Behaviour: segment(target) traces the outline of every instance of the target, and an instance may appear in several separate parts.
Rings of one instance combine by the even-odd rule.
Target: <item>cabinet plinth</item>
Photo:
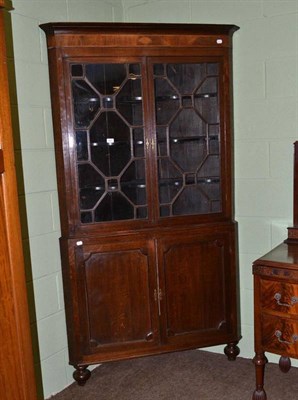
[[[82,386],[90,375],[87,365],[108,361],[221,344],[226,344],[225,352],[230,360],[235,359],[239,352],[237,344],[240,339],[238,315],[237,228],[233,216],[233,193],[231,99],[231,60],[232,34],[238,27],[229,25],[117,24],[95,24],[54,23],[40,26],[47,34],[62,237],[60,239],[70,363],[77,369],[73,376]]]

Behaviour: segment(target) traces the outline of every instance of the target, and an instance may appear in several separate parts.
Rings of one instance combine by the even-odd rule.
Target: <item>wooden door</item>
[[[162,340],[165,344],[185,347],[195,345],[205,346],[209,344],[223,343],[229,340],[227,336],[230,328],[232,315],[229,299],[231,292],[229,285],[231,278],[231,267],[233,263],[229,255],[230,251],[229,235],[220,233],[211,233],[189,232],[189,234],[177,234],[171,237],[160,239],[159,244],[159,269],[161,293],[161,302]]]
[[[66,304],[72,301],[78,305],[74,309],[74,319],[71,324],[68,332],[70,343],[74,343],[74,347],[71,352],[72,363],[100,361],[125,358],[129,355],[133,356],[147,353],[151,349],[156,346],[159,340],[158,319],[156,292],[157,281],[155,263],[154,242],[141,239],[129,240],[118,237],[114,237],[104,242],[94,239],[85,239],[76,243],[72,241],[68,244],[69,259],[74,261],[64,269],[64,283],[67,288],[71,285],[72,296],[67,298],[68,289],[65,290],[66,296]],[[78,342],[72,340],[72,336],[78,334],[81,338],[81,348],[78,350]]]
[[[36,400],[36,388],[34,375],[32,351],[28,312],[24,267],[18,206],[11,124],[7,77],[7,69],[4,26],[4,1],[0,0],[0,91],[1,95],[0,110],[0,219],[0,268],[1,272],[0,281],[0,335],[1,339],[0,350],[0,383],[2,400]]]

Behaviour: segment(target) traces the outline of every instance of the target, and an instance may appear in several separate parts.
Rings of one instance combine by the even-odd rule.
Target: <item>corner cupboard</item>
[[[239,27],[228,25],[201,25],[101,23],[49,23],[40,26],[47,34],[62,236],[60,240],[70,362],[75,367],[74,378],[83,385],[90,376],[88,365],[107,361],[222,344],[229,359],[235,359],[239,352],[237,345],[240,338],[238,314],[236,225],[233,219],[232,123],[231,62],[232,34]]]

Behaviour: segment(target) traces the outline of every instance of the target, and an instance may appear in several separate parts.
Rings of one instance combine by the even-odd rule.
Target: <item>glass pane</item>
[[[130,64],[129,67],[129,73],[132,77],[132,75],[135,76],[141,75],[141,71],[140,64]]]
[[[167,137],[168,139],[168,133],[166,127],[157,127],[156,131],[157,141],[157,147],[158,155],[161,156],[168,156],[168,142]]]
[[[215,76],[211,78],[207,78],[196,93],[195,100],[195,108],[206,122],[212,124],[219,123],[219,116],[218,93],[218,80]]]
[[[146,198],[145,169],[145,164],[144,160],[139,160],[132,163],[127,169],[121,178],[121,190],[133,204],[138,205],[143,205],[147,202]]]
[[[73,77],[83,77],[83,66],[79,64],[76,64],[71,66],[71,73]]]
[[[163,217],[167,217],[171,215],[171,208],[168,204],[167,206],[161,206],[160,209],[160,216]]]
[[[214,178],[205,178],[207,179],[202,179],[198,180],[199,186],[201,190],[210,201],[210,202],[214,202],[218,203],[220,198],[220,182],[218,179]]]
[[[209,154],[214,154],[218,155],[220,150],[219,145],[220,144],[218,138],[219,137],[209,135],[208,140],[209,138]]]
[[[95,215],[95,222],[111,221],[120,220],[134,219],[134,209],[133,207],[121,193],[117,192],[113,193],[109,192],[103,199],[99,204],[94,213]]]
[[[139,128],[133,130],[133,136],[134,152],[134,156],[137,157],[144,157],[144,134],[143,129]]]
[[[82,212],[81,215],[81,222],[84,223],[91,223],[93,220],[92,213],[90,212]]]
[[[176,114],[180,107],[180,99],[179,95],[166,79],[161,79],[157,78],[155,81],[155,98],[156,120],[158,125],[168,124],[175,114]]]
[[[177,116],[170,126],[170,151],[171,159],[185,171],[195,171],[200,165],[200,164],[207,154],[206,141],[206,124],[193,109],[183,109]]]
[[[114,108],[114,101],[113,97],[107,96],[103,97],[102,98],[102,107],[105,108],[109,109]]]
[[[218,172],[220,168],[220,160],[218,155],[209,155],[209,156],[205,158],[205,159],[198,170],[198,177],[218,177]]]
[[[154,75],[164,75],[165,73],[165,65],[163,64],[155,64],[153,68],[154,70]]]
[[[184,214],[182,215],[195,214],[204,214],[210,212],[210,206],[208,197],[200,190],[199,186],[193,185],[195,186],[188,186],[184,188],[182,192],[174,203],[173,206],[173,215],[179,215]]]
[[[110,95],[116,92],[125,79],[127,74],[126,68],[126,64],[90,64],[86,66],[86,77],[99,93],[103,95]]]
[[[73,104],[74,108],[75,127],[77,128],[81,127],[88,128],[90,124],[93,120],[99,109],[100,105],[100,101],[99,97],[96,92],[92,89],[88,83],[83,80],[73,80],[72,85]]]
[[[85,131],[77,131],[76,134],[76,142],[77,156],[77,160],[80,161],[84,160],[88,160],[88,149],[87,132]]]
[[[89,209],[94,207],[98,200],[101,198],[105,191],[105,182],[102,176],[89,164],[82,164],[78,166],[78,171],[80,194],[80,208],[83,210]]]
[[[117,96],[117,100],[116,101],[117,105],[117,109],[129,124],[134,125],[142,125],[142,100],[141,83],[140,79],[134,79],[136,78],[128,80]]]
[[[176,88],[179,93],[184,94],[192,94],[198,86],[201,81],[205,78],[206,74],[205,68],[205,64],[168,64],[166,70],[167,68],[167,75],[169,79]]]
[[[93,162],[105,176],[114,176],[119,174],[131,159],[130,130],[129,126],[114,112],[103,112],[97,119],[90,131],[91,158]]]
[[[157,145],[160,213],[161,217],[180,215],[207,214],[221,211],[221,196],[220,177],[221,173],[220,150],[220,119],[218,79],[219,63],[175,63],[173,64],[155,64],[154,67]]]
[[[219,64],[215,63],[208,63],[206,64],[207,66],[207,75],[218,75],[219,71]]]
[[[143,101],[141,67],[141,63],[121,64],[85,64],[71,64],[72,95],[78,178],[79,206],[81,222],[85,224],[108,221],[148,218],[147,191],[145,164],[143,113]]]
[[[137,218],[138,218],[142,219],[147,218],[148,214],[148,208],[146,207],[138,207],[137,210]]]
[[[159,198],[161,204],[166,203],[171,203],[181,189],[183,185],[183,176],[181,172],[167,159],[160,159],[158,164],[159,180]]]

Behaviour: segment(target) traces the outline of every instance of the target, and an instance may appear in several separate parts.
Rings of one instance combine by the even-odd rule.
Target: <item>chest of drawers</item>
[[[253,394],[252,400],[266,400],[267,396],[264,387],[264,375],[265,365],[267,361],[265,354],[266,351],[280,355],[279,365],[282,372],[287,372],[291,366],[290,358],[298,358],[298,244],[292,243],[282,243],[267,254],[254,262],[253,266],[254,282],[254,304],[255,326],[255,354],[254,361],[256,372],[256,388]]]

